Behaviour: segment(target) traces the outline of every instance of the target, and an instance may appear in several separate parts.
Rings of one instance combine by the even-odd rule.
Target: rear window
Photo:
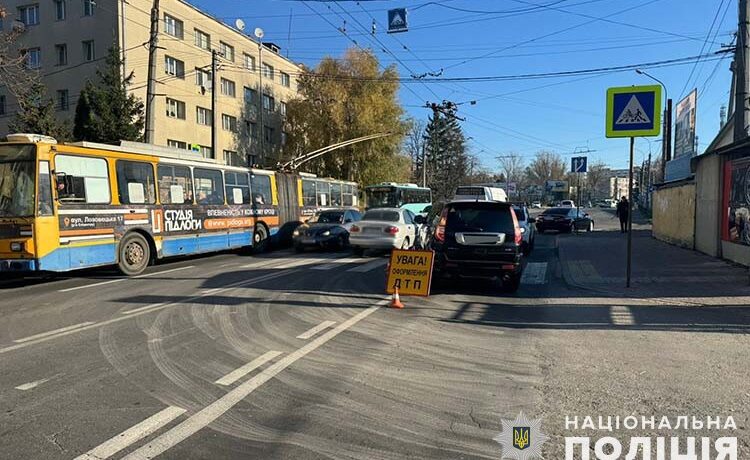
[[[399,213],[395,211],[372,210],[366,212],[362,218],[363,221],[376,221],[395,222],[399,222]]]
[[[455,232],[479,232],[502,233],[514,233],[514,223],[510,212],[510,208],[505,206],[499,206],[493,203],[466,203],[464,204],[455,204],[447,206],[447,216],[446,229]]]
[[[569,214],[570,210],[570,208],[554,208],[546,210],[541,214],[546,215],[565,215]]]

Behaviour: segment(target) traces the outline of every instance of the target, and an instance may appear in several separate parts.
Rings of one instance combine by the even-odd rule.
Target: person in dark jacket
[[[619,218],[621,229],[621,233],[626,233],[628,229],[628,218],[630,210],[629,202],[627,198],[623,196],[617,205],[616,214]]]

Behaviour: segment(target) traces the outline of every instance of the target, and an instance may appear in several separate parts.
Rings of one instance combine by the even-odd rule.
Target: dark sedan
[[[293,233],[294,248],[299,252],[307,248],[319,248],[342,249],[348,246],[349,242],[349,231],[353,223],[361,220],[361,213],[355,209],[320,210],[304,224],[298,227]]]
[[[575,208],[563,207],[556,207],[544,211],[536,220],[536,228],[539,233],[543,233],[548,230],[555,230],[561,232],[572,232],[576,230],[594,231],[594,221],[588,214]]]

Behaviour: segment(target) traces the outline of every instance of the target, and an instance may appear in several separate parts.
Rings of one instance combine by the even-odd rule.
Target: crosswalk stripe
[[[329,263],[312,267],[310,269],[317,270],[330,270],[337,267],[341,266],[341,264],[358,263],[363,263],[367,261],[367,259],[363,259],[358,257],[351,257],[349,258],[343,258],[337,259]]]
[[[358,272],[362,273],[371,271],[386,265],[387,261],[386,259],[377,259],[366,263],[363,265],[356,266],[347,270],[349,272]]]

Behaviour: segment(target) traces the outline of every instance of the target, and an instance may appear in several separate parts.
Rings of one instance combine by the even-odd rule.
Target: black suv
[[[501,279],[506,290],[514,293],[519,287],[523,268],[522,263],[522,235],[511,203],[486,201],[457,201],[446,203],[434,228],[430,246],[435,252],[434,276],[451,276]]]

